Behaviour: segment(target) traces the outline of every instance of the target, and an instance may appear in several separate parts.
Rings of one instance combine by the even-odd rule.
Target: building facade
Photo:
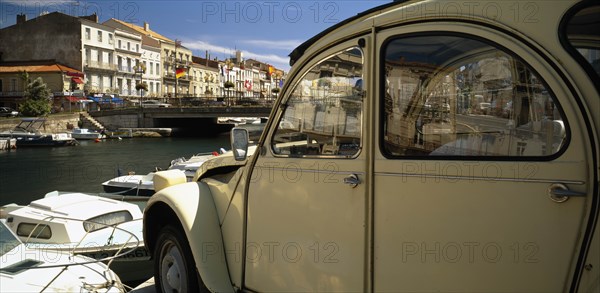
[[[217,61],[211,60],[208,58],[202,58],[194,56],[192,58],[192,67],[190,71],[190,92],[193,97],[212,99],[216,97],[219,93],[221,84],[219,74],[219,66]]]
[[[140,81],[142,79],[143,69],[141,65],[142,48],[141,35],[123,31],[125,30],[115,28],[116,38],[116,45],[115,45],[117,73],[116,80],[116,89],[119,94],[126,97],[139,96],[136,86]]]
[[[162,97],[161,61],[161,57],[160,42],[151,38],[143,37],[142,40],[142,62],[146,69],[143,78],[143,82],[147,84],[148,89],[145,95],[146,96],[154,98],[158,97]]]
[[[85,91],[91,95],[100,95],[113,93],[114,84],[117,71],[115,64],[115,41],[116,37],[114,28],[97,23],[97,18],[93,20],[81,19],[81,43],[82,48],[81,55],[83,62],[83,70],[86,74]]]
[[[41,77],[55,99],[59,99],[62,97],[71,97],[74,92],[82,93],[83,86],[83,72],[56,62],[52,60],[44,61],[22,62],[6,62],[0,63],[0,106],[5,106],[17,109],[22,99],[26,88],[31,81]],[[25,71],[28,75],[28,81],[22,78]]]

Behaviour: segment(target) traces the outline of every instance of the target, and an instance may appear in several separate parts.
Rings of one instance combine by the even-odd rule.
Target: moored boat
[[[130,174],[116,177],[102,183],[104,192],[109,193],[116,193],[126,195],[133,195],[150,196],[154,194],[153,180],[155,172],[151,172],[145,175],[140,175]],[[180,170],[185,173],[187,180],[191,181],[196,174],[196,171],[207,161],[211,158],[227,152],[221,148],[219,152],[201,153],[194,155],[187,159],[183,157],[172,160],[167,170]]]
[[[5,222],[0,222],[0,292],[111,292],[118,293],[126,291],[118,276],[104,264],[84,256],[79,256],[52,250],[32,248],[22,243],[16,235],[7,227]]]
[[[71,136],[74,138],[80,140],[96,140],[104,138],[104,136],[102,133],[95,131],[90,131],[89,129],[83,128],[76,128],[72,130]]]
[[[3,212],[7,226],[30,248],[41,249],[86,256],[97,260],[110,261],[110,268],[117,273],[123,282],[133,282],[147,279],[152,274],[152,267],[149,261],[150,256],[144,246],[142,236],[142,213],[138,205],[94,195],[79,193],[55,191],[47,194],[44,198],[33,201],[28,206],[8,205],[3,207]]]
[[[49,146],[61,146],[76,145],[77,141],[72,137],[70,133],[63,132],[59,133],[46,133],[42,131],[45,127],[46,118],[23,118],[19,124],[12,130],[8,131],[0,132],[0,138],[15,138],[17,147]]]

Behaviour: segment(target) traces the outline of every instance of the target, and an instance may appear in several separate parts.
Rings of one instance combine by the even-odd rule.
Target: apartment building
[[[25,14],[18,15],[16,24],[0,30],[0,62],[31,62],[52,60],[54,62],[85,73],[78,81],[85,83],[84,89],[89,93],[103,94],[110,93],[113,87],[116,70],[114,63],[114,29],[98,23],[98,16],[94,14],[88,16],[76,17],[58,12],[53,12],[28,20]]]
[[[220,92],[220,87],[221,85],[219,73],[219,65],[217,61],[208,59],[208,52],[207,54],[207,58],[203,58],[195,56],[192,57],[192,66],[190,70],[190,94],[195,97],[205,98],[210,99],[216,97]]]
[[[139,55],[139,59],[145,70],[144,71],[141,78],[143,82],[147,84],[149,90],[144,93],[144,96],[158,97],[162,97],[162,70],[161,40],[168,42],[171,40],[155,32],[150,29],[149,23],[145,22],[143,27],[116,19],[112,18],[102,24],[133,34],[139,35],[141,38]],[[128,84],[125,79],[122,83]],[[139,73],[137,80],[139,83]],[[139,92],[135,93],[139,96]],[[135,92],[135,85],[133,89]]]

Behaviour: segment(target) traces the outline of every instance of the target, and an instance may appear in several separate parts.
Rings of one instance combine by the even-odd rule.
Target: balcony
[[[120,65],[121,66],[117,66],[117,70],[120,72],[130,73],[134,73],[133,67],[132,66]]]
[[[22,91],[7,91],[5,92],[0,92],[0,97],[22,97],[24,96],[24,92]]]
[[[116,65],[111,63],[102,62],[96,61],[87,61],[86,67],[90,68],[108,70],[116,70]]]

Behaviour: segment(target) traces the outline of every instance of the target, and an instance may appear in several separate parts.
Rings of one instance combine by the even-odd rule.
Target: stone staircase
[[[81,112],[80,114],[81,128],[87,128],[87,129],[99,131],[106,128],[103,125],[86,112]]]

